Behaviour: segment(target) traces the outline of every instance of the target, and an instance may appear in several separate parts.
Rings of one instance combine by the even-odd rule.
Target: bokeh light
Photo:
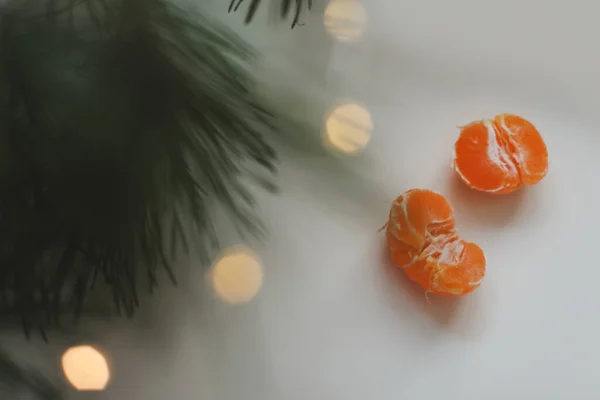
[[[325,26],[328,32],[337,39],[341,41],[347,41],[355,39],[362,35],[367,25],[367,14],[363,5],[359,0],[332,0],[327,7],[325,11]]]
[[[107,360],[101,352],[91,346],[83,345],[69,348],[62,356],[62,367],[66,378],[75,389],[79,391],[103,391],[107,386],[110,379],[110,373]]]
[[[215,293],[221,300],[231,304],[239,304],[248,302],[254,298],[261,288],[263,279],[263,266],[258,256],[252,251],[245,247],[236,247],[225,252],[217,261],[213,267],[210,274],[212,286]]]
[[[353,103],[337,106],[329,115],[326,121],[324,134],[325,144],[329,147],[339,152],[347,154],[354,154],[359,152],[364,149],[371,139],[373,127],[372,119],[370,113],[363,106]]]

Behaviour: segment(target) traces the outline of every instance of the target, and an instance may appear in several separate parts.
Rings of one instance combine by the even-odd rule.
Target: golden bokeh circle
[[[79,391],[103,391],[107,386],[110,379],[110,372],[107,359],[100,351],[93,347],[88,345],[81,345],[72,347],[66,350],[62,357],[62,367],[64,375],[72,386]]]
[[[333,150],[347,154],[355,154],[363,150],[371,140],[373,128],[373,124],[371,115],[365,107],[355,103],[348,103],[336,107],[328,116],[325,123],[324,139],[327,146]]]
[[[263,266],[258,255],[246,247],[236,247],[225,252],[217,261],[211,269],[210,278],[214,292],[222,301],[232,304],[236,304],[247,303],[255,297],[261,288],[263,279]]]
[[[367,22],[367,14],[365,8],[359,0],[332,0],[328,5],[325,11],[324,20],[325,27],[330,34],[339,41],[349,41],[357,38],[361,36],[366,28]]]

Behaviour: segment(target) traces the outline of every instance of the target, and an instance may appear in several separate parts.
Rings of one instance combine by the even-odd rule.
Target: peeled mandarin
[[[412,189],[399,196],[393,204],[386,227],[387,240],[393,262],[406,273],[408,277],[426,290],[441,295],[453,295],[460,296],[471,292],[479,286],[485,274],[486,262],[483,252],[477,245],[465,241],[458,237],[455,227],[455,222],[451,206],[443,196],[430,190]]]
[[[541,136],[532,123],[518,116],[506,114],[500,114],[493,119],[474,122],[462,128],[458,139],[455,144],[453,165],[460,178],[467,186],[480,191],[498,194],[505,194],[510,193],[525,185],[534,185],[543,179],[548,169],[548,155],[546,146]]]

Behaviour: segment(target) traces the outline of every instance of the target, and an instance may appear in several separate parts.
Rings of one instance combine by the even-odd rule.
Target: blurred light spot
[[[76,390],[81,391],[101,391],[105,389],[108,384],[110,378],[110,374],[107,360],[99,351],[90,346],[76,346],[68,349],[62,356],[62,365],[63,371],[67,379]]]
[[[326,145],[344,153],[351,154],[360,152],[369,142],[371,138],[373,127],[371,116],[369,112],[363,107],[357,104],[346,104],[336,107],[327,118],[325,126],[325,137]]]
[[[367,22],[367,15],[363,6],[359,0],[332,0],[327,7],[325,11],[325,27],[335,38],[341,41],[347,41],[358,38],[365,30]]]
[[[258,256],[248,248],[242,247],[228,250],[216,263],[212,269],[211,276],[212,285],[215,292],[219,298],[228,303],[235,304],[246,303],[253,299],[259,291],[262,284],[263,276],[263,267]]]

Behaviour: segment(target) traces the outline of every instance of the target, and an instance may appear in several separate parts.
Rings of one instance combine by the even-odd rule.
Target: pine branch
[[[287,19],[291,12],[294,15],[291,27],[293,28],[299,25],[299,19],[303,10],[306,9],[310,10],[313,5],[313,0],[277,0],[281,2],[281,15],[282,19]],[[247,13],[245,19],[245,24],[251,23],[262,1],[263,0],[248,0],[249,4]],[[229,7],[229,12],[236,12],[244,2],[244,0],[231,0]]]
[[[111,290],[115,307],[130,317],[138,306],[139,274],[146,275],[146,288],[157,286],[159,269],[163,269],[175,281],[171,266],[174,251],[193,241],[197,250],[208,260],[217,243],[210,211],[215,201],[225,206],[242,233],[261,235],[264,229],[253,213],[254,199],[241,180],[255,175],[266,190],[275,190],[270,178],[276,169],[276,155],[269,141],[279,136],[272,112],[257,93],[252,76],[244,66],[254,58],[253,51],[238,38],[208,18],[181,9],[164,0],[49,0],[13,3],[0,10],[0,230],[0,312],[19,316],[27,334],[33,329],[61,326],[61,316],[69,312],[78,318],[97,279],[103,280]],[[189,220],[205,240],[199,241],[185,234],[184,222]]]
[[[3,321],[17,317],[26,333],[62,326],[64,315],[79,317],[85,310],[86,301],[99,279],[110,289],[115,307],[131,317],[139,305],[138,290],[144,286],[150,289],[157,285],[161,268],[176,282],[170,265],[178,249],[186,251],[191,242],[207,261],[218,245],[210,210],[215,202],[226,206],[241,232],[260,236],[264,230],[253,212],[254,199],[242,181],[249,176],[269,191],[277,189],[271,180],[276,170],[277,158],[270,142],[281,138],[273,112],[259,96],[246,64],[254,59],[253,51],[239,38],[207,18],[175,7],[166,0],[17,0],[0,7],[0,317]],[[26,389],[39,400],[63,400],[60,390],[36,372],[23,368],[0,351],[0,398],[8,390]],[[294,27],[304,6],[311,7],[311,0],[282,1],[282,18],[294,13]],[[190,220],[201,240],[186,233],[185,222]],[[252,0],[249,23],[260,2]]]

